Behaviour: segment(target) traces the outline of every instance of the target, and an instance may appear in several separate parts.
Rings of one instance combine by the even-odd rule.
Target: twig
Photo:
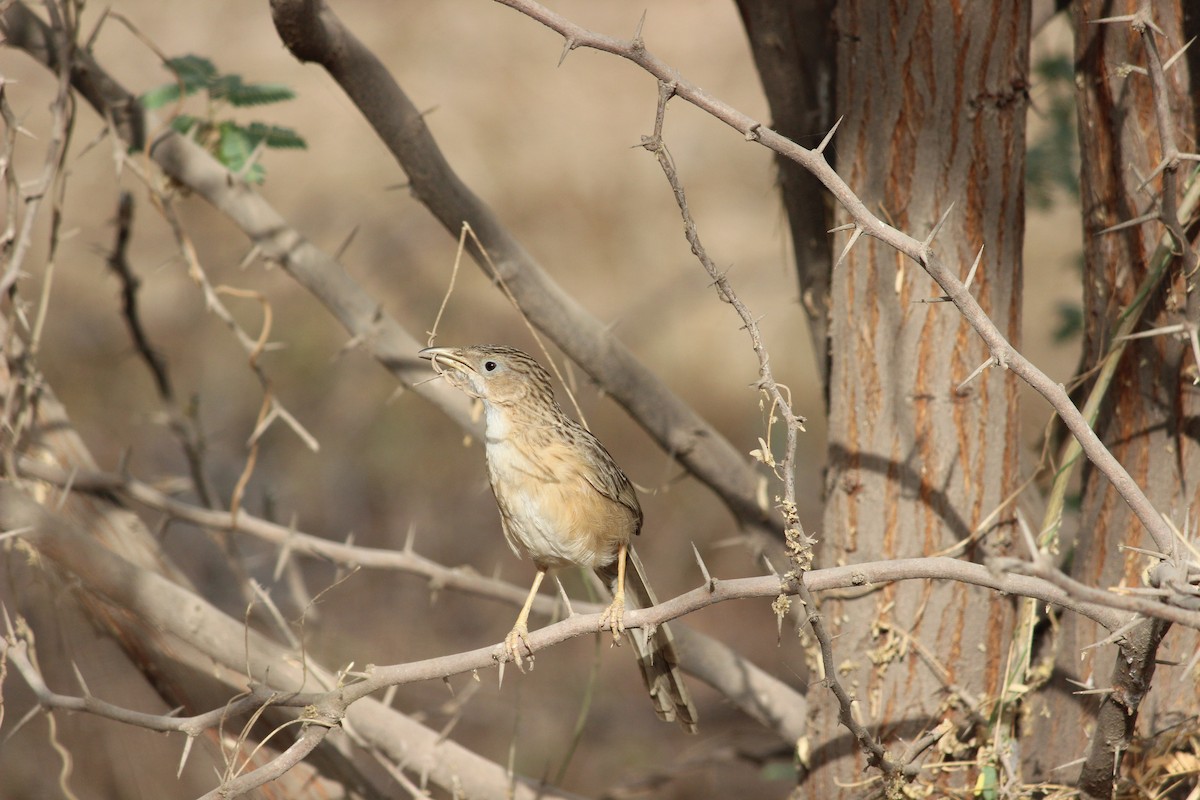
[[[107,265],[121,282],[122,313],[137,352],[150,371],[160,396],[165,401],[173,401],[173,391],[165,359],[151,344],[142,323],[138,305],[139,278],[134,274],[128,260],[127,249],[132,236],[132,227],[134,216],[134,200],[131,192],[120,192],[115,223],[116,233],[114,244],[106,260]]]
[[[688,205],[685,192],[662,135],[666,107],[674,93],[674,85],[660,80],[654,130],[651,136],[642,138],[642,146],[655,156],[670,186],[684,222],[685,235],[693,252],[713,282],[718,298],[732,306],[742,321],[758,361],[760,390],[766,394],[769,401],[767,412],[769,426],[778,410],[786,425],[786,442],[784,456],[774,472],[783,485],[783,497],[777,500],[785,519],[785,540],[789,556],[800,571],[811,567],[814,540],[805,533],[796,512],[795,473],[794,466],[798,435],[803,429],[804,418],[794,413],[790,403],[773,376],[769,358],[757,320],[737,295],[726,274],[718,270],[702,244]]]

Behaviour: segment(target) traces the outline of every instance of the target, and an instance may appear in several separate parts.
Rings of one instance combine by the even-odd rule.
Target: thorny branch
[[[165,400],[171,400],[174,394],[165,358],[150,342],[139,312],[138,294],[141,282],[133,272],[128,259],[128,247],[132,234],[134,214],[134,199],[132,193],[123,190],[119,196],[116,218],[116,234],[113,247],[106,260],[108,266],[121,282],[122,313],[137,352],[150,371],[160,397]]]
[[[673,84],[660,81],[657,107],[653,134],[642,141],[643,147],[654,154],[671,188],[684,221],[685,234],[692,251],[713,281],[719,298],[734,308],[748,333],[759,364],[759,387],[769,398],[767,443],[770,438],[770,424],[777,410],[785,421],[787,436],[784,457],[776,467],[767,444],[758,458],[773,467],[784,488],[780,505],[785,521],[785,539],[793,569],[781,578],[783,585],[792,584],[806,611],[806,620],[812,629],[819,647],[824,676],[821,682],[833,693],[839,704],[839,720],[855,737],[866,754],[870,764],[880,768],[888,779],[899,777],[903,768],[859,720],[853,709],[854,701],[838,677],[832,642],[808,583],[813,558],[812,547],[815,541],[804,532],[797,514],[794,461],[798,434],[803,428],[804,419],[796,415],[772,373],[767,352],[757,320],[737,295],[726,275],[718,270],[702,244],[688,205],[684,188],[662,136],[666,107],[674,92]],[[787,613],[783,587],[775,605],[778,614]],[[640,31],[635,36],[635,42],[640,42]]]
[[[1157,26],[1153,22],[1152,7],[1149,0],[1143,0],[1141,6],[1130,22],[1133,30],[1141,36],[1146,53],[1148,74],[1153,99],[1163,159],[1146,181],[1152,180],[1160,171],[1163,175],[1160,210],[1157,220],[1167,229],[1179,248],[1185,275],[1192,276],[1197,270],[1197,253],[1190,243],[1179,214],[1178,189],[1180,160],[1200,161],[1200,155],[1182,153],[1176,144],[1175,125],[1171,113],[1168,87],[1164,65],[1155,36]]]
[[[1179,168],[1182,160],[1200,160],[1198,155],[1181,153],[1177,145],[1166,71],[1188,45],[1164,62],[1156,36],[1166,36],[1154,21],[1152,3],[1143,0],[1132,15],[1087,21],[1094,24],[1128,23],[1143,45],[1147,68],[1131,68],[1127,80],[1138,80],[1136,73],[1147,75],[1161,153],[1159,163],[1138,189],[1143,189],[1161,174],[1161,183],[1153,203],[1158,208],[1140,219],[1113,226],[1100,234],[1148,223],[1160,223],[1167,231],[1154,255],[1147,281],[1178,257],[1184,283],[1190,283],[1197,269],[1197,254],[1186,234],[1188,207],[1194,204],[1197,176],[1193,173],[1193,185],[1180,203]],[[1104,641],[1118,644],[1108,687],[1103,689],[1088,749],[1076,781],[1083,797],[1111,798],[1124,752],[1135,734],[1141,701],[1151,687],[1160,646],[1171,624],[1161,620],[1144,620],[1113,633]],[[1162,561],[1151,575],[1151,588],[1142,591],[1146,601],[1194,607],[1196,566],[1186,555],[1194,549],[1182,535],[1174,557],[1156,541],[1154,557]],[[1185,320],[1180,326],[1167,326],[1162,332],[1178,329],[1191,340],[1196,366],[1200,370],[1200,349],[1194,320]],[[1156,331],[1132,334],[1134,321],[1122,320],[1124,338],[1115,348],[1137,336],[1154,335]],[[1194,287],[1188,287],[1187,309],[1195,308]],[[1072,592],[1080,597],[1098,589],[1076,586]],[[1134,301],[1139,313],[1146,298],[1139,295]]]
[[[30,656],[29,632],[22,632],[23,621],[19,619],[15,625],[9,620],[9,632],[0,642],[0,658],[7,658],[16,668],[42,707],[87,713],[126,724],[159,732],[178,732],[192,738],[220,725],[227,720],[237,718],[267,705],[295,706],[300,704],[288,700],[287,695],[264,689],[258,689],[223,706],[200,714],[185,717],[177,716],[175,711],[164,714],[151,714],[122,707],[99,699],[88,691],[81,673],[77,672],[83,694],[77,697],[54,692],[47,686],[41,672]]]
[[[422,576],[438,587],[464,591],[519,605],[524,599],[527,590],[456,567],[448,567],[417,555],[410,544],[402,551],[366,547],[332,541],[299,529],[267,521],[243,511],[234,519],[231,513],[203,508],[171,497],[127,475],[77,470],[69,474],[29,459],[21,459],[20,470],[26,475],[80,492],[119,493],[148,508],[180,520],[216,530],[242,532],[280,548],[280,562],[295,554],[324,559],[340,565],[400,571]],[[1128,620],[1118,612],[1136,613],[1200,629],[1200,612],[1166,605],[1145,598],[1095,590],[1087,595],[1073,591],[1074,584],[1039,575],[1029,577],[950,557],[920,557],[814,569],[805,573],[810,591],[874,586],[894,581],[927,578],[949,579],[1059,605],[1088,617],[1110,631],[1119,628]],[[747,596],[772,597],[769,587],[791,586],[795,577],[764,576],[743,581],[758,581]],[[555,601],[539,597],[538,609],[546,613],[553,611]],[[575,604],[578,610],[602,610],[599,604]],[[729,584],[730,580],[709,579],[704,586]]]
[[[7,225],[0,243],[0,256],[3,260],[3,271],[0,275],[0,298],[8,296],[19,277],[26,256],[33,241],[33,227],[43,203],[63,171],[74,113],[69,59],[64,59],[57,71],[56,95],[52,105],[53,120],[42,171],[27,191],[22,191],[12,163],[16,138],[21,128],[4,101],[8,148],[4,156],[4,169],[8,191],[9,201]],[[59,47],[69,51],[75,49],[74,28],[62,27],[57,33]],[[20,230],[16,230],[15,222],[19,208],[23,208]],[[0,100],[3,95],[3,79],[0,79]],[[52,249],[58,240],[55,235],[52,239]],[[54,3],[47,3],[48,8],[54,9]],[[22,195],[21,202],[15,202],[16,198]]]

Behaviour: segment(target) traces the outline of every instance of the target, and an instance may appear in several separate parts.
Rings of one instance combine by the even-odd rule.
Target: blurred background
[[[764,431],[749,340],[689,251],[675,202],[653,157],[637,145],[653,126],[657,90],[653,78],[614,56],[577,49],[558,67],[562,39],[523,16],[484,0],[337,0],[331,7],[383,61],[420,108],[451,164],[553,276],[738,448],[748,453]],[[261,359],[281,403],[321,442],[315,453],[282,424],[268,431],[244,503],[248,510],[332,539],[400,548],[411,531],[420,554],[527,585],[534,570],[508,552],[484,472],[482,449],[436,409],[396,385],[309,295],[281,271],[251,258],[243,234],[202,200],[184,196],[178,206],[210,282],[264,292],[275,315],[270,340],[283,346]],[[166,224],[135,177],[118,173],[102,121],[82,102],[72,141],[63,225],[39,365],[102,466],[153,481],[187,473],[183,456],[121,317],[120,284],[106,267],[120,190],[136,198],[130,264],[141,280],[142,320],[182,398],[194,398],[207,442],[207,470],[226,505],[243,466],[263,394],[229,328],[207,311]],[[174,80],[155,53],[117,17],[125,19],[167,56],[205,55],[224,73],[291,86],[297,99],[267,106],[217,109],[220,117],[291,127],[307,141],[307,150],[268,150],[261,192],[295,228],[328,253],[347,245],[340,261],[416,338],[425,339],[451,278],[457,244],[405,190],[406,176],[323,69],[299,64],[278,41],[266,3],[114,0],[93,47],[97,60],[131,91],[142,93]],[[792,789],[789,755],[756,761],[772,738],[694,681],[702,731],[694,739],[656,722],[629,655],[585,637],[539,654],[534,673],[507,676],[502,690],[484,673],[451,736],[480,754],[534,778],[556,775],[599,651],[598,695],[563,786],[590,795],[783,797]],[[670,106],[665,130],[704,243],[762,325],[776,377],[792,388],[795,410],[809,418],[797,475],[803,525],[821,535],[824,412],[768,151],[678,100]],[[412,576],[360,571],[321,595],[302,625],[309,652],[328,667],[409,661],[497,643],[510,628],[516,609],[430,588]],[[591,426],[639,488],[647,522],[639,549],[662,598],[699,584],[691,542],[719,578],[760,574],[719,501],[682,471],[575,369],[576,393]],[[649,7],[643,31],[649,49],[705,89],[753,117],[770,119],[735,6],[725,0],[662,0]],[[1029,206],[1024,349],[1052,378],[1069,380],[1078,350],[1059,336],[1077,298],[1078,213],[1050,176],[1042,178],[1045,197]],[[80,797],[188,797],[214,786],[211,774],[173,775],[182,741],[59,712],[57,735],[76,757],[69,787]],[[155,711],[151,690],[131,678],[122,654],[78,625],[63,587],[11,573],[0,582],[7,607],[39,621],[44,669],[58,692],[77,693],[69,664],[75,659],[94,693],[114,702]],[[504,343],[538,352],[518,312],[464,259],[437,344]],[[777,644],[774,615],[765,601],[724,604],[690,616],[686,624],[718,636],[775,675],[794,682],[803,653],[792,634]],[[21,179],[30,181],[42,165],[55,77],[18,51],[0,48],[8,100],[26,131],[12,160]],[[59,763],[42,716],[0,746],[0,798],[41,797],[57,791]],[[243,610],[220,551],[202,531],[146,517],[208,598],[240,617]],[[632,36],[645,4],[562,0],[554,9],[589,29]],[[1055,80],[1049,72],[1034,79],[1031,139],[1050,149],[1046,170],[1063,164],[1052,140],[1068,122],[1054,116]],[[452,718],[444,685],[402,686],[393,704],[437,729]],[[253,541],[237,542],[252,574],[270,587],[277,553]],[[29,693],[13,675],[3,685],[7,730],[28,710]],[[18,292],[37,298],[46,280],[44,232]],[[307,561],[302,576],[311,596],[343,577],[331,566]],[[263,319],[257,302],[226,299],[244,328],[255,336]],[[1064,25],[1035,40],[1039,61],[1071,47]],[[1037,400],[1024,403],[1031,452],[1049,414]],[[304,611],[281,584],[272,593],[292,620]],[[660,769],[677,777],[661,787],[640,785]],[[184,103],[188,114],[209,113],[202,95]],[[83,13],[85,33],[101,19],[99,4]],[[581,581],[565,575],[567,588],[583,597]],[[452,680],[462,701],[470,676]]]

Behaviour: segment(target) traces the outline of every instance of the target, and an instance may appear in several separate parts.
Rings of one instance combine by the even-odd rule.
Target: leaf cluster
[[[306,141],[293,129],[257,121],[245,124],[220,115],[225,106],[237,108],[266,105],[292,99],[296,96],[290,87],[277,83],[246,82],[240,75],[222,73],[210,59],[194,54],[167,59],[165,66],[174,73],[176,80],[145,92],[139,99],[146,110],[182,103],[185,98],[203,92],[207,100],[207,114],[199,115],[180,112],[173,115],[170,124],[177,131],[198,141],[227,168],[250,183],[261,183],[265,177],[265,168],[255,159],[259,148],[286,149],[305,149]]]

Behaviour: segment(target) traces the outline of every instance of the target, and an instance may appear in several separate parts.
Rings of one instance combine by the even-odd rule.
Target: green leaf
[[[254,150],[256,141],[245,128],[231,122],[222,122],[219,127],[219,136],[216,149],[216,155],[219,161],[233,173],[241,173]],[[256,163],[243,176],[248,183],[261,183],[265,175],[265,170],[261,165]]]
[[[279,149],[305,149],[307,145],[306,141],[291,128],[276,126],[256,122],[251,124],[245,129],[247,134],[257,142],[264,141],[267,147]]]
[[[240,75],[223,75],[215,76],[209,80],[207,87],[210,97],[214,100],[227,100],[230,93],[239,91],[242,85],[242,80]]]
[[[1078,169],[1079,160],[1076,127],[1074,64],[1068,57],[1060,57],[1040,59],[1034,69],[1036,76],[1034,110],[1045,122],[1036,138],[1030,138],[1026,155],[1027,200],[1032,206],[1045,209],[1054,205],[1057,191],[1065,191],[1071,198],[1079,196]]]
[[[187,114],[180,114],[173,118],[170,122],[171,127],[180,134],[186,135],[190,134],[200,121],[197,117]]]
[[[211,80],[208,85],[210,96],[215,100],[222,100],[236,107],[261,105],[278,102],[294,98],[295,94],[290,88],[282,84],[268,83],[245,83],[239,75],[221,75]]]
[[[202,56],[186,55],[166,60],[164,66],[176,75],[176,80],[146,92],[140,99],[144,109],[155,109],[178,101],[181,95],[180,88],[182,82],[183,94],[190,95],[205,87],[218,73],[214,63]]]
[[[1057,81],[1069,84],[1073,86],[1075,77],[1075,68],[1072,59],[1063,54],[1039,59],[1034,68],[1035,75],[1040,79],[1046,81]]]
[[[1057,315],[1059,319],[1059,323],[1053,334],[1054,342],[1061,344],[1077,337],[1082,333],[1084,320],[1082,306],[1076,303],[1060,302],[1057,308]]]
[[[184,84],[191,89],[197,89],[205,85],[217,75],[218,71],[213,62],[202,56],[190,55],[167,59],[166,66],[177,75]]]
[[[286,85],[275,83],[256,83],[246,84],[239,81],[235,86],[231,86],[227,92],[225,98],[230,104],[236,107],[263,105],[289,100],[295,97],[295,92]]]
[[[795,782],[797,773],[796,767],[789,763],[782,761],[777,761],[764,764],[760,770],[760,779],[767,781],[786,781]]]
[[[175,102],[180,98],[180,88],[178,83],[169,83],[148,91],[139,98],[142,107],[147,110],[156,109]]]

